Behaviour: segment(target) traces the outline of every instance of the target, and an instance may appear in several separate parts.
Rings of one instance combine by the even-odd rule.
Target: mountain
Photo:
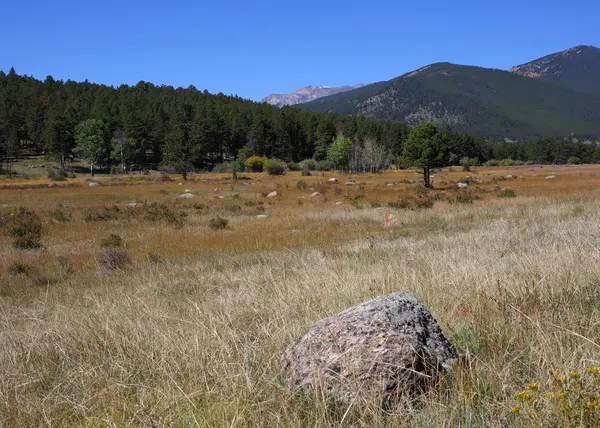
[[[560,85],[577,91],[600,95],[600,49],[593,46],[577,46],[561,52],[545,56],[525,64],[510,68],[508,71],[525,76]]]
[[[320,86],[307,86],[289,94],[272,94],[262,99],[261,102],[263,102],[280,107],[287,105],[294,105],[311,101],[312,100],[360,88],[364,86],[362,83],[354,86],[342,86],[338,87]]]
[[[360,114],[374,118],[394,120],[412,124],[427,121],[442,126],[449,126],[456,131],[467,132],[491,139],[522,139],[541,136],[561,136],[600,137],[600,96],[583,93],[539,79],[532,79],[513,72],[447,63],[435,63],[391,80],[370,85],[351,91],[314,100],[298,107],[319,112],[331,112],[354,115]]]

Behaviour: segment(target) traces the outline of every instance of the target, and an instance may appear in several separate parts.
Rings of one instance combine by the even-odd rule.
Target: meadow
[[[26,179],[0,179],[0,218],[7,224],[24,211],[42,220],[41,248],[16,249],[5,225],[0,236],[0,426],[184,427],[205,426],[275,427],[280,426],[592,426],[600,421],[600,165],[513,167],[478,167],[469,172],[445,169],[433,175],[433,189],[424,190],[415,171],[393,171],[372,175],[342,175],[332,172],[301,176],[298,171],[279,176],[245,173],[234,182],[228,174],[195,174],[185,183],[180,176],[146,175],[96,176],[100,186],[90,188],[87,175],[56,183],[43,176]],[[322,397],[305,395],[289,389],[282,380],[278,359],[285,347],[316,321],[358,303],[394,291],[411,291],[428,307],[463,358],[438,387],[419,397],[406,397],[385,409],[376,400],[352,403],[347,409],[334,406]]]

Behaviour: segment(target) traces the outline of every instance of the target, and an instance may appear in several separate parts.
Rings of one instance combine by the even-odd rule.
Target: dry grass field
[[[55,183],[43,178],[0,180],[0,218],[7,224],[19,213],[18,206],[36,213],[43,223],[42,249],[18,250],[4,227],[0,236],[0,426],[184,427],[425,426],[592,426],[600,424],[600,196],[600,165],[495,168],[481,167],[468,173],[457,170],[434,173],[434,188],[425,192],[415,171],[393,171],[378,175],[341,176],[332,172],[305,177],[293,172],[280,177],[244,173],[245,179],[232,182],[226,174],[194,175],[190,181],[159,181],[160,177],[135,175],[124,178],[96,177],[104,185],[91,188],[83,177]],[[321,398],[291,392],[282,381],[277,360],[285,347],[315,321],[359,302],[394,291],[410,291],[425,303],[464,358],[437,388],[422,396],[404,399],[387,409],[374,402],[355,402],[348,408],[335,407]],[[514,191],[515,197],[497,197],[506,187]],[[472,182],[466,190],[455,187],[459,179]],[[186,190],[194,196],[189,199],[177,198]],[[279,196],[267,199],[266,194],[276,190]]]

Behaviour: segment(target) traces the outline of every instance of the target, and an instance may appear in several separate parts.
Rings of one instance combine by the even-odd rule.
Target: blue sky
[[[309,84],[336,85],[374,82],[389,79],[433,62],[445,61],[503,69],[580,44],[600,46],[600,2],[591,0],[453,1],[317,1],[311,0],[291,2],[266,0],[244,1],[107,1],[35,1],[26,2],[4,1],[0,15],[0,69],[7,71],[13,65],[17,72],[43,79],[49,74],[58,79],[86,80],[111,85],[134,84],[141,80],[183,87],[193,84],[200,89],[258,99],[271,93],[287,93]]]

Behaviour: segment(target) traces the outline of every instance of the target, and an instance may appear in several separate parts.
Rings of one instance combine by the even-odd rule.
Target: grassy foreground
[[[470,173],[444,171],[433,178],[435,190],[423,193],[413,172],[392,172],[376,176],[354,176],[355,185],[346,185],[347,176],[335,184],[325,182],[333,173],[302,178],[297,172],[281,177],[245,174],[250,180],[229,181],[225,175],[195,176],[193,182],[157,181],[137,176],[119,180],[99,177],[104,186],[90,188],[84,178],[54,184],[44,179],[0,182],[0,215],[9,216],[19,205],[35,212],[44,222],[43,249],[34,251],[15,250],[10,235],[0,235],[0,426],[259,426],[595,426],[600,416],[600,212],[600,168],[593,166],[556,167],[482,168]],[[365,300],[394,291],[411,291],[429,308],[465,360],[430,394],[383,409],[375,402],[355,402],[349,408],[337,409],[318,397],[307,397],[287,389],[281,379],[277,360],[285,347],[315,321]],[[469,189],[456,189],[455,182],[470,175]],[[112,233],[123,240],[117,251],[110,248]],[[497,197],[508,186],[517,197]],[[195,196],[190,199],[176,198],[186,189]],[[114,264],[104,262],[107,252],[118,258]],[[273,199],[263,196],[274,190],[280,194]],[[385,219],[392,213],[396,218],[386,225]]]

